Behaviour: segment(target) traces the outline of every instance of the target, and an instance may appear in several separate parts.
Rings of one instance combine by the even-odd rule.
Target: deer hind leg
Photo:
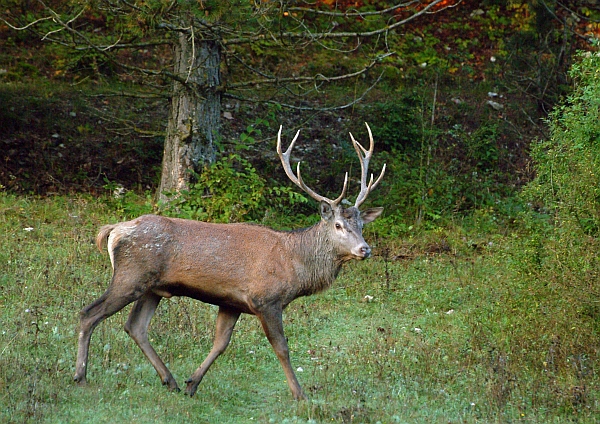
[[[220,306],[217,317],[216,324],[215,338],[211,351],[201,365],[186,382],[187,386],[185,392],[188,396],[194,396],[199,384],[212,364],[219,355],[224,352],[228,345],[235,325],[240,315],[240,311],[222,306]]]
[[[263,311],[257,315],[260,320],[265,333],[277,356],[283,368],[288,384],[293,396],[297,400],[307,399],[306,398],[292,368],[289,355],[289,348],[284,333],[282,319],[282,313],[281,309],[274,309]]]
[[[135,291],[134,288],[125,292],[117,288],[114,283],[115,278],[106,292],[94,302],[83,308],[80,314],[80,329],[78,341],[78,351],[76,365],[76,371],[73,380],[81,385],[85,385],[86,381],[87,364],[88,360],[89,346],[92,333],[98,324],[107,318],[111,316],[139,297],[140,293]]]
[[[125,331],[129,334],[152,364],[160,377],[163,384],[167,386],[170,391],[180,391],[176,381],[171,373],[149,342],[148,337],[148,326],[162,297],[152,292],[147,292],[139,299],[135,303],[130,313],[127,321],[125,325]]]

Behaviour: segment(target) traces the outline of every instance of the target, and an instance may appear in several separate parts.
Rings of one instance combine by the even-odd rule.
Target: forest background
[[[597,254],[600,232],[600,112],[599,6],[597,1],[445,1],[386,36],[387,51],[355,77],[337,81],[313,79],[300,92],[255,82],[243,96],[222,97],[215,157],[192,172],[189,186],[172,202],[157,202],[173,80],[160,78],[151,84],[97,52],[41,39],[56,27],[23,28],[49,10],[71,5],[68,1],[18,2],[3,0],[0,27],[0,177],[3,244],[0,284],[3,329],[0,350],[3,415],[8,421],[121,418],[142,421],[185,421],[189,400],[164,395],[155,377],[116,325],[95,337],[98,384],[87,392],[70,387],[77,310],[92,300],[89,291],[101,293],[109,277],[106,258],[94,253],[90,242],[99,225],[151,212],[218,222],[250,221],[285,229],[314,223],[316,207],[288,183],[274,150],[275,135],[281,123],[287,138],[301,128],[299,154],[308,184],[330,194],[340,189],[344,170],[357,170],[348,132],[366,141],[365,120],[372,127],[376,144],[373,172],[387,162],[387,176],[370,198],[370,204],[385,207],[385,215],[365,232],[377,251],[372,261],[352,267],[331,294],[290,307],[286,324],[301,358],[314,366],[308,379],[311,401],[274,403],[261,399],[288,394],[275,376],[265,388],[234,380],[236,373],[254,372],[253,383],[280,372],[270,358],[247,360],[248,352],[268,351],[258,328],[249,323],[237,327],[238,344],[223,367],[214,369],[196,413],[210,423],[221,420],[374,422],[455,421],[592,421],[600,412],[600,315]],[[316,75],[347,75],[364,68],[365,56],[360,50],[330,45],[281,52],[265,41],[242,53],[246,69],[277,69],[293,76],[300,69]],[[160,347],[180,369],[194,369],[195,360],[177,354],[199,350],[195,341],[182,342],[171,330],[199,338],[204,352],[210,344],[211,310],[183,301],[162,311],[153,326]],[[171,66],[171,50],[150,44],[119,56],[127,66]],[[78,29],[93,34],[107,33],[113,21],[101,8],[82,12]],[[312,6],[324,11],[366,12],[390,6],[381,2],[322,2]],[[383,25],[427,6],[428,1],[400,6]],[[87,415],[91,396],[103,395],[107,406]],[[205,16],[219,12],[218,3],[206,2]],[[311,344],[316,333],[330,346]],[[364,45],[375,52],[378,43],[363,39]],[[361,344],[354,344],[361,331],[367,331]],[[343,352],[356,351],[355,361]],[[180,411],[170,418],[164,410]],[[132,399],[143,399],[132,409]]]

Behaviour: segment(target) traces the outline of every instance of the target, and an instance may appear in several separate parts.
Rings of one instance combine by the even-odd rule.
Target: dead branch
[[[255,99],[243,97],[227,92],[223,93],[221,97],[229,98],[241,101],[253,103],[257,103],[278,105],[289,109],[314,112],[327,112],[346,109],[354,106],[364,99],[365,96],[378,84],[384,74],[382,72],[375,82],[362,93],[359,97],[344,105],[334,106],[323,108],[304,106],[299,106],[280,102],[275,100]]]
[[[238,89],[250,86],[254,86],[262,84],[272,84],[291,83],[314,82],[316,83],[321,81],[326,82],[334,82],[356,77],[365,73],[386,57],[393,55],[395,53],[388,53],[377,57],[366,66],[358,71],[342,75],[339,75],[328,77],[322,74],[317,74],[313,76],[302,76],[282,78],[271,76],[265,76],[265,78],[248,81],[232,84],[228,84],[226,88],[233,89]]]
[[[354,8],[351,8],[344,12],[336,12],[300,7],[292,7],[285,9],[288,11],[294,12],[296,11],[305,13],[309,13],[327,16],[344,18],[349,17],[360,17],[381,15],[386,14],[398,9],[409,7],[416,3],[421,3],[421,0],[412,0],[407,2],[394,5],[382,10],[361,12]]]
[[[366,37],[372,37],[386,33],[410,22],[423,14],[431,13],[431,9],[444,0],[435,0],[419,11],[406,18],[395,23],[372,31],[358,32],[312,32],[308,30],[296,32],[283,32],[279,34],[279,39],[306,40],[312,41],[322,39]],[[253,36],[229,39],[224,39],[222,42],[223,45],[245,44],[259,41],[263,41],[267,39],[267,35],[263,34],[258,34]]]

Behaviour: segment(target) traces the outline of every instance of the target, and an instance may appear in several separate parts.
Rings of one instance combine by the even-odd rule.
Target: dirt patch
[[[0,103],[6,105],[0,112],[0,184],[13,192],[43,195],[79,191],[95,193],[112,183],[139,190],[151,189],[155,186],[162,155],[162,138],[160,134],[166,115],[167,100],[148,102],[133,102],[129,99],[97,97],[90,93],[84,94],[74,90],[53,90],[49,87],[39,88],[28,86],[6,84],[0,86]],[[143,130],[154,135],[136,133],[136,129]]]

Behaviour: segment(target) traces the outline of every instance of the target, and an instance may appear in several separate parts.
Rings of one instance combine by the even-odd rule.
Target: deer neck
[[[304,296],[313,294],[326,289],[331,285],[337,276],[344,261],[343,258],[338,256],[328,234],[323,222],[321,221],[313,226],[305,229],[294,231],[289,233],[288,243],[296,258],[299,289],[298,296]]]

